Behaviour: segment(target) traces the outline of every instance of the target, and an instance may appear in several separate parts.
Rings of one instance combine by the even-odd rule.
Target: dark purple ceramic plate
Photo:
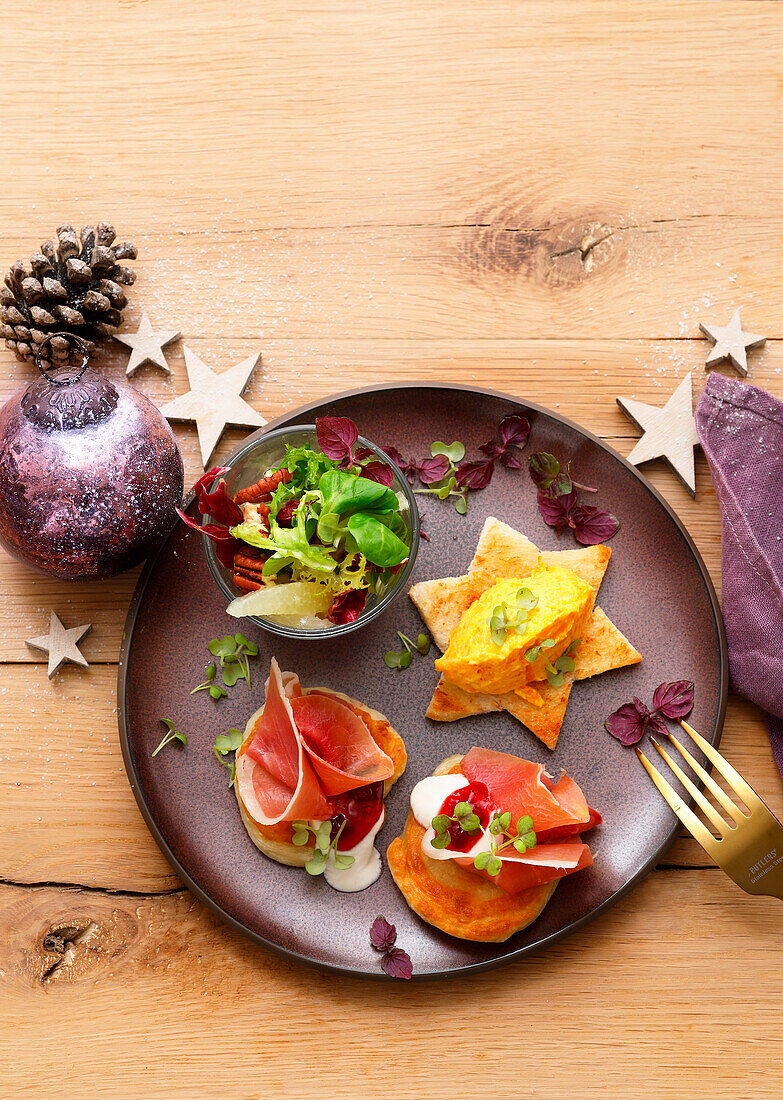
[[[397,925],[400,945],[410,952],[417,978],[490,967],[555,942],[612,905],[650,870],[675,835],[677,823],[634,755],[603,731],[605,716],[635,695],[648,700],[659,682],[689,677],[697,683],[693,725],[717,744],[723,721],[728,677],[724,634],[716,596],[701,559],[677,517],[637,471],[601,441],[545,409],[482,389],[421,384],[377,387],[299,408],[268,427],[311,422],[318,414],[353,417],[364,436],[423,457],[434,439],[462,439],[470,453],[493,435],[503,415],[521,412],[532,421],[528,451],[543,449],[571,459],[581,481],[600,487],[599,501],[622,521],[598,603],[644,655],[643,664],[582,682],[575,686],[557,747],[552,753],[505,712],[440,725],[423,718],[437,677],[431,658],[417,658],[405,672],[386,668],[382,654],[396,645],[395,630],[415,636],[422,625],[413,605],[402,596],[381,619],[335,643],[296,643],[269,635],[250,624],[242,629],[259,644],[252,695],[240,684],[221,702],[188,691],[202,680],[208,641],[237,628],[208,572],[200,539],[180,524],[141,577],[130,608],[119,668],[119,725],[125,764],[138,803],[155,840],[188,886],[219,915],[263,945],[323,968],[383,977],[369,942],[369,926],[379,913]],[[454,939],[425,924],[409,910],[386,868],[374,886],[359,894],[337,894],[322,880],[271,862],[257,851],[244,831],[226,771],[211,753],[216,734],[243,726],[260,701],[271,655],[308,685],[325,685],[352,695],[384,713],[405,738],[409,767],[387,800],[387,821],[379,837],[382,852],[399,832],[407,815],[409,790],[445,757],[478,744],[544,762],[552,774],[566,768],[604,816],[604,824],[589,835],[595,866],[562,882],[539,920],[503,944],[476,944]],[[468,515],[458,516],[451,502],[420,497],[430,542],[422,542],[412,581],[462,574],[470,562],[484,518],[493,514],[521,530],[544,549],[574,546],[568,534],[560,542],[540,518],[529,473],[498,468],[488,489],[470,495]],[[173,746],[150,758],[162,734],[161,717],[169,717],[189,736],[186,750]]]

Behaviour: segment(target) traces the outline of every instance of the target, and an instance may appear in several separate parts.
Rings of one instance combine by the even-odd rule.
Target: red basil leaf
[[[473,490],[485,489],[490,483],[494,470],[494,460],[488,458],[486,461],[462,462],[457,469],[456,480],[460,486]]]
[[[567,527],[572,526],[571,515],[576,502],[576,493],[565,494],[558,496],[552,496],[543,490],[538,491],[538,505],[540,513],[546,524],[555,528],[557,533],[561,534]]]
[[[532,480],[540,489],[548,489],[560,471],[560,465],[558,461],[552,454],[545,452],[536,452],[529,457],[528,464]]]
[[[365,607],[367,595],[366,590],[353,589],[340,594],[334,600],[328,614],[329,621],[337,625],[356,621]]]
[[[233,502],[226,489],[223,475],[228,472],[228,468],[222,467],[214,467],[200,478],[194,486],[194,492],[197,499],[200,513],[212,516],[217,523],[228,527],[237,525],[242,522],[243,514],[239,506]],[[221,479],[216,490],[212,493],[208,492],[208,488],[219,476]]]
[[[423,485],[431,485],[443,479],[449,471],[450,466],[449,459],[444,455],[437,455],[432,457],[424,459],[417,467],[419,478]]]
[[[656,732],[662,736],[668,736],[668,729],[662,716],[656,712],[652,712],[649,716],[648,720],[650,725]]]
[[[362,468],[361,476],[368,479],[383,485],[387,487],[391,486],[394,476],[391,467],[379,461],[369,463]]]
[[[694,704],[694,683],[689,681],[679,681],[661,684],[656,688],[653,698],[654,708],[662,714],[671,719],[681,718],[690,713]]]
[[[504,449],[512,446],[522,448],[526,445],[530,429],[530,424],[527,418],[516,415],[509,415],[502,420],[499,426],[499,436]]]
[[[604,724],[607,731],[624,745],[629,746],[637,743],[643,737],[645,725],[645,719],[638,711],[635,703],[626,703],[608,717]]]
[[[398,947],[394,947],[386,953],[381,961],[382,969],[391,977],[406,980],[410,980],[412,976],[412,963],[408,953]]]
[[[386,921],[383,916],[378,916],[372,924],[370,932],[370,941],[372,946],[377,950],[387,952],[393,947],[397,935],[395,926]]]
[[[619,522],[613,514],[591,505],[580,505],[574,509],[571,519],[576,539],[581,545],[595,545],[611,539],[619,529]]]
[[[358,438],[358,429],[353,421],[345,417],[321,417],[316,419],[316,429],[319,446],[324,454],[329,458],[340,463],[353,463],[353,448]]]
[[[360,447],[355,451],[353,456],[356,462],[363,462],[374,457],[375,452],[365,447]]]

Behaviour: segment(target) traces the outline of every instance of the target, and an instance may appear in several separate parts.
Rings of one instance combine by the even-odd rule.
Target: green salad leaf
[[[371,562],[383,568],[395,567],[405,561],[409,554],[409,547],[383,523],[376,517],[366,513],[357,513],[349,517],[347,528],[354,540],[359,551]]]

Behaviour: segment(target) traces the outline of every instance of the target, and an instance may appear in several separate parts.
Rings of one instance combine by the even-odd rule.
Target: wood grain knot
[[[500,213],[492,216],[490,222],[468,227],[458,249],[458,261],[468,268],[475,280],[493,276],[522,276],[549,289],[566,289],[577,285],[617,264],[623,255],[621,232],[599,218],[573,218],[532,229],[519,227],[519,214]]]
[[[115,909],[110,914],[102,913],[94,918],[83,909],[57,921],[51,921],[39,932],[30,957],[31,968],[39,983],[46,986],[54,982],[72,982],[94,978],[98,970],[104,969],[109,962],[125,952],[136,937],[137,925],[132,916],[124,910]]]

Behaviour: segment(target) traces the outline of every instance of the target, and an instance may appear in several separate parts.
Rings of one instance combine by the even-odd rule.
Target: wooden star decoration
[[[180,337],[182,332],[173,330],[165,330],[159,333],[155,333],[148,316],[145,312],[141,317],[136,333],[115,333],[113,338],[131,349],[131,354],[126,370],[126,375],[130,376],[140,367],[146,363],[150,363],[162,369],[168,376],[171,372],[162,350]]]
[[[636,400],[618,397],[617,403],[626,416],[644,433],[628,457],[628,461],[636,466],[657,458],[664,458],[691,494],[695,495],[694,447],[699,443],[693,412],[692,375],[689,371],[662,409]]]
[[[57,614],[52,610],[50,614],[50,625],[48,634],[25,640],[29,647],[48,654],[48,676],[50,680],[66,661],[88,668],[88,663],[78,648],[78,642],[93,629],[91,624],[85,624],[69,629],[65,629]]]
[[[705,370],[727,359],[744,378],[748,373],[746,351],[765,345],[766,337],[756,334],[746,333],[741,329],[740,309],[737,309],[727,326],[708,325],[700,323],[701,332],[715,345],[706,359]]]
[[[261,359],[261,353],[254,354],[219,375],[215,374],[188,346],[183,347],[190,390],[160,408],[160,412],[170,420],[191,421],[196,423],[203,465],[205,469],[227,425],[253,427],[263,427],[267,422],[242,396],[254,369]]]

